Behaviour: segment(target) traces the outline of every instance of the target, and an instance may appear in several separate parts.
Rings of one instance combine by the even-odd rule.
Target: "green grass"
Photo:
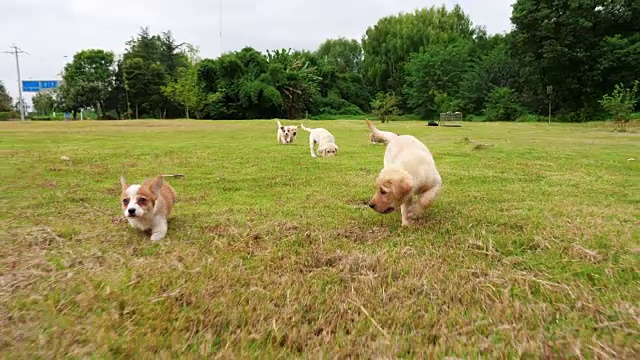
[[[91,121],[83,122],[0,122],[0,147],[3,173],[0,262],[0,358],[96,357],[111,358],[222,356],[227,357],[439,357],[600,357],[638,358],[640,352],[639,215],[640,141],[635,124],[628,133],[614,133],[610,124],[463,123],[462,128],[433,128],[421,122],[395,122],[379,125],[382,129],[415,135],[432,149],[446,187],[424,219],[412,228],[400,228],[400,214],[379,215],[363,204],[373,195],[374,181],[382,165],[384,146],[368,145],[367,127],[360,121],[307,121],[307,126],[325,126],[335,134],[341,152],[335,159],[310,158],[306,132],[291,146],[276,145],[274,121]],[[160,173],[184,173],[186,178],[169,180],[180,196],[165,239],[156,244],[121,220],[119,175],[123,172],[132,183]],[[494,145],[476,151],[473,142]]]

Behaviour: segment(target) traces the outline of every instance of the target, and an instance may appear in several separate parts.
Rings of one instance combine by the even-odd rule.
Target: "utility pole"
[[[14,50],[10,52],[5,52],[3,53],[11,54],[15,55],[17,75],[18,86],[19,98],[19,102],[21,121],[25,121],[24,106],[22,90],[22,85],[20,72],[19,59],[19,54],[26,53],[22,50],[18,48],[14,43],[11,47]]]

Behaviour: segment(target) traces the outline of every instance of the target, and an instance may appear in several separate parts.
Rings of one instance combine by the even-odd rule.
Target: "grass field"
[[[636,127],[627,133],[615,133],[604,123],[580,124],[464,123],[462,128],[434,128],[415,121],[379,125],[382,129],[415,135],[430,147],[443,178],[444,189],[424,220],[412,228],[400,228],[400,214],[378,215],[364,204],[373,195],[375,178],[382,165],[384,146],[368,145],[368,134],[363,121],[306,121],[309,127],[325,126],[335,134],[341,152],[335,159],[310,158],[306,132],[291,146],[276,145],[274,121],[139,121],[95,122],[0,123],[3,184],[2,193],[0,269],[0,358],[36,358],[75,357],[120,358],[196,356],[257,357],[466,357],[638,358],[640,351],[640,246],[639,219],[640,139]],[[123,172],[132,183],[160,173],[184,173],[185,179],[168,179],[180,196],[165,239],[155,244],[121,219],[119,175]],[[466,138],[493,146],[477,150]]]

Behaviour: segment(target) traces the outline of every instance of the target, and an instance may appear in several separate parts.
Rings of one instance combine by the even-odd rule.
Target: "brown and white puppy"
[[[151,241],[157,241],[163,239],[166,235],[168,227],[167,219],[171,212],[176,200],[176,194],[173,188],[169,184],[164,182],[163,176],[159,175],[154,179],[147,179],[141,184],[127,185],[125,177],[121,176],[122,193],[121,198],[124,215],[132,227],[144,231],[151,231]]]
[[[391,140],[399,136],[398,134],[391,132],[387,131],[383,131],[376,128],[370,120],[366,120],[366,124],[371,132],[370,135],[370,144],[386,144]]]
[[[297,134],[298,126],[282,126],[279,120],[276,120],[278,128],[277,131],[277,140],[279,144],[288,144],[294,142],[296,138]]]
[[[419,216],[434,201],[442,186],[441,177],[437,169],[432,155],[426,146],[415,137],[408,135],[401,135],[391,140],[388,145],[384,156],[384,167],[379,174],[376,180],[376,192],[369,204],[371,208],[380,213],[387,214],[400,208],[402,215],[402,226],[410,225],[411,220]],[[418,196],[418,200],[414,205],[413,200],[414,196]]]
[[[301,124],[301,128],[306,131],[310,132],[309,144],[312,157],[318,157],[314,151],[316,142],[318,145],[317,153],[323,157],[329,157],[337,155],[339,148],[336,144],[334,136],[327,130],[323,128],[307,128]]]

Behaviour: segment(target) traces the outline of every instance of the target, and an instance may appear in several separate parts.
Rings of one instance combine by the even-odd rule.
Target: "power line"
[[[19,54],[25,54],[29,55],[30,54],[17,47],[14,43],[10,48],[14,50],[10,52],[6,51],[3,53],[12,54],[15,56],[16,62],[16,67],[18,84],[19,98],[19,102],[21,121],[25,120],[24,108],[24,104],[22,90],[22,84],[20,72]]]

